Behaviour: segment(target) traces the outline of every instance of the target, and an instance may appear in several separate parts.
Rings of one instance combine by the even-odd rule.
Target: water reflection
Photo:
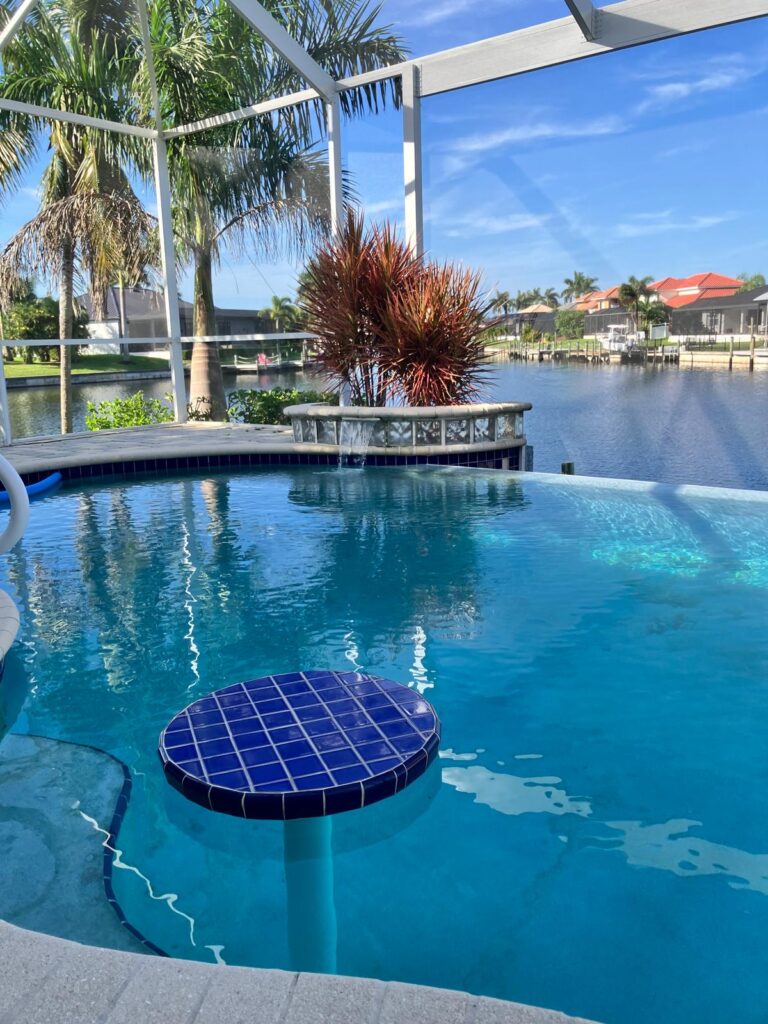
[[[618,821],[606,822],[607,827],[618,832],[620,836],[617,842],[609,841],[609,848],[624,854],[628,864],[638,867],[650,867],[671,872],[681,877],[708,875],[724,875],[732,889],[748,889],[768,896],[768,854],[755,854],[728,845],[716,843],[690,833],[691,829],[702,827],[702,822],[685,819],[674,819],[660,824],[646,824],[640,821]]]
[[[703,827],[702,822],[682,818],[649,824],[639,820],[601,822],[610,834],[595,835],[571,829],[569,835],[556,837],[563,842],[573,842],[577,850],[604,849],[623,854],[629,866],[667,871],[679,877],[723,875],[732,889],[745,889],[768,896],[768,853],[754,853],[691,834],[691,830]],[[593,815],[593,801],[583,797],[572,797],[561,785],[563,780],[557,776],[517,776],[472,764],[465,767],[442,767],[442,782],[459,793],[473,795],[475,802],[506,816],[516,816],[529,814],[570,815],[586,818]],[[477,753],[460,753],[447,749],[440,752],[441,761],[475,761]]]
[[[562,779],[556,776],[524,777],[491,770],[477,764],[467,767],[442,768],[442,778],[444,783],[454,788],[458,793],[474,795],[476,803],[485,805],[500,813],[513,816],[532,813],[544,813],[554,815],[574,814],[585,818],[592,813],[591,803],[585,799],[572,797],[560,786]]]

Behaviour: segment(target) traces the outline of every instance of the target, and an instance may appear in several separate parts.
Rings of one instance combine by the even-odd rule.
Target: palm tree
[[[496,293],[491,301],[491,309],[496,312],[503,314],[504,322],[504,329],[508,328],[509,311],[513,301],[508,291],[501,291],[497,289]]]
[[[555,308],[559,306],[559,293],[552,287],[548,287],[542,296],[541,301],[552,308]]]
[[[497,312],[502,312],[506,315],[512,300],[509,292],[497,290],[491,301],[491,308]]]
[[[75,278],[78,267],[89,276],[94,294],[105,290],[116,261],[125,266],[134,264],[137,243],[146,250],[152,228],[130,187],[125,167],[141,168],[149,156],[132,137],[0,111],[0,189],[13,190],[32,163],[42,137],[46,140],[52,156],[44,174],[40,213],[21,229],[0,256],[0,294],[18,275],[53,278],[59,289],[60,339],[72,338]],[[95,0],[63,0],[47,8],[41,8],[4,51],[0,92],[8,98],[46,107],[73,110],[115,121],[131,121],[134,112],[131,92],[136,66],[111,5],[97,5]],[[71,346],[61,345],[61,432],[71,432]],[[3,0],[0,8],[6,21],[11,8]]]
[[[650,337],[650,329],[652,325],[664,324],[668,323],[671,313],[671,308],[662,302],[651,298],[645,298],[640,301],[637,306],[637,314],[648,337]]]
[[[289,297],[273,295],[270,307],[264,310],[264,315],[274,322],[277,331],[294,328],[299,311]]]
[[[589,276],[581,272],[575,271],[572,277],[564,279],[564,288],[561,294],[563,299],[567,302],[577,299],[595,290],[598,282],[598,278]]]
[[[321,104],[306,104],[264,117],[242,121],[169,142],[168,149],[177,247],[182,259],[192,263],[194,272],[194,335],[200,337],[215,333],[213,269],[225,248],[267,258],[280,251],[301,252],[329,226],[327,169],[315,142],[324,130]],[[201,5],[192,0],[160,0],[152,6],[150,27],[164,119],[182,125],[304,87],[296,75],[224,0]],[[298,5],[266,0],[268,10],[335,79],[400,61],[405,55],[398,37],[375,24],[380,10],[365,0],[318,0]],[[202,406],[212,419],[225,419],[226,411],[218,348],[212,344],[194,343],[189,397],[193,406]],[[394,85],[383,85],[341,93],[343,111],[349,116],[381,106]],[[149,109],[149,90],[144,80],[144,106]]]
[[[652,293],[649,286],[653,279],[651,276],[640,278],[631,275],[627,281],[619,287],[618,298],[621,304],[632,311],[636,333],[639,328],[640,316],[640,304],[651,297]]]
[[[531,305],[544,302],[544,297],[540,289],[536,288],[528,291],[518,291],[514,301],[515,307],[518,312]]]

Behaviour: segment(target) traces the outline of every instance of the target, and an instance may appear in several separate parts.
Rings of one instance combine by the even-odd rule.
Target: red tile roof
[[[672,308],[678,308],[698,301],[704,298],[711,299],[729,297],[735,294],[738,289],[729,288],[707,288],[702,292],[690,294],[676,295],[662,299],[663,303]]]
[[[672,291],[696,288],[703,290],[726,288],[733,288],[738,290],[743,284],[741,280],[710,272],[693,275],[683,279],[668,277],[649,285],[653,291]]]

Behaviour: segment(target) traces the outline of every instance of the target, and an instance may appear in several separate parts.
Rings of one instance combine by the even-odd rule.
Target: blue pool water
[[[114,888],[130,922],[163,950],[184,957],[277,967],[288,966],[281,825],[226,819],[189,803],[167,785],[155,753],[161,727],[195,697],[239,680],[304,667],[362,668],[418,687],[439,711],[443,727],[441,756],[431,772],[401,796],[334,820],[338,972],[451,987],[555,1008],[612,1024],[763,1023],[768,1017],[765,937],[768,932],[768,537],[766,496],[617,486],[470,471],[332,470],[298,468],[68,489],[34,505],[29,535],[4,563],[4,581],[24,609],[22,640],[11,657],[24,672],[27,697],[15,729],[104,748],[129,764],[135,785],[120,835]]]

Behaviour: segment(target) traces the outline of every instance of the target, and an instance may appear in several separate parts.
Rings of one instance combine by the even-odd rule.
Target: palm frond
[[[19,278],[34,278],[56,284],[62,271],[65,242],[75,244],[79,254],[78,264],[81,269],[78,284],[84,285],[83,270],[87,273],[92,288],[105,288],[110,282],[116,269],[121,269],[128,281],[138,280],[144,272],[147,263],[157,262],[156,224],[135,198],[108,193],[86,193],[70,195],[50,202],[18,231],[0,254],[0,302],[7,302]]]

